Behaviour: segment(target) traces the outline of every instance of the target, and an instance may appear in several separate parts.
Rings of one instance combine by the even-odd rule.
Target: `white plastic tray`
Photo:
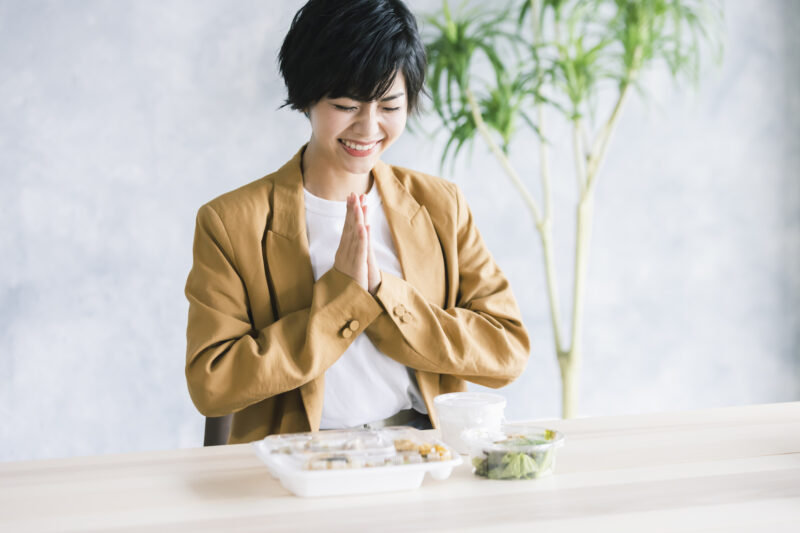
[[[253,443],[255,453],[265,464],[272,475],[279,480],[286,489],[299,496],[308,497],[373,493],[414,489],[420,487],[427,471],[433,479],[444,480],[450,476],[454,467],[464,462],[459,454],[439,441],[428,437],[413,428],[401,428],[423,442],[434,443],[444,446],[451,451],[452,459],[419,463],[325,470],[310,470],[300,467],[295,457],[284,453],[275,453],[275,439],[286,436],[272,436]],[[400,428],[386,428],[390,431],[396,431]]]

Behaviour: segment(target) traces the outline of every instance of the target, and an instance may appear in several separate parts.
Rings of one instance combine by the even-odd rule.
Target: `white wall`
[[[304,117],[287,109],[276,111],[285,94],[274,60],[290,21],[302,1],[120,1],[45,2],[0,0],[0,244],[4,251],[0,265],[0,461],[197,446],[202,442],[202,419],[189,400],[183,372],[187,305],[182,290],[190,267],[195,209],[212,197],[271,172],[292,156],[310,133]],[[581,415],[596,415],[800,400],[800,66],[800,4],[791,0],[765,2],[727,1],[728,50],[722,70],[709,73],[697,94],[674,90],[662,74],[648,77],[656,101],[646,104],[635,97],[626,108],[599,185],[588,282]],[[487,243],[513,284],[534,344],[526,374],[506,389],[509,418],[556,417],[560,412],[560,384],[553,352],[539,243],[523,205],[489,153],[477,143],[472,161],[462,160],[449,176],[463,188]],[[554,167],[561,174],[555,186],[558,266],[563,307],[570,301],[574,189],[568,134],[557,131]],[[437,174],[440,146],[406,133],[384,160]],[[520,142],[513,157],[537,194],[536,161],[524,159],[531,148]],[[439,0],[408,1],[416,11],[438,8]]]

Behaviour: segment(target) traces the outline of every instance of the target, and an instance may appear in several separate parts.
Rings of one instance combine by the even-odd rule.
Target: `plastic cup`
[[[461,439],[461,434],[464,430],[472,428],[483,428],[490,431],[499,431],[504,420],[504,411],[506,404],[506,399],[498,394],[470,392],[459,392],[440,395],[434,398],[434,405],[442,440],[461,454],[468,454],[470,449],[468,443]]]

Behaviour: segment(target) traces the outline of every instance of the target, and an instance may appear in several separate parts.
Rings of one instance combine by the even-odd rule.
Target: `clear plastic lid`
[[[434,402],[436,406],[445,406],[449,408],[456,408],[473,409],[477,407],[491,406],[495,405],[504,407],[506,403],[506,398],[498,394],[486,393],[460,392],[444,394],[435,397]]]
[[[300,455],[324,452],[351,453],[368,451],[377,452],[392,452],[393,444],[386,434],[376,430],[361,429],[359,430],[336,430],[313,433],[303,433],[269,436],[263,440],[264,445],[268,451],[273,453],[296,454]]]
[[[296,470],[334,470],[449,461],[456,455],[448,446],[414,428],[400,426],[379,429],[335,430],[318,432],[268,436],[257,444],[261,451],[269,457],[269,462],[275,466]]]
[[[563,446],[564,436],[558,431],[531,425],[518,424],[504,424],[500,431],[490,430],[483,428],[471,428],[462,432],[461,437],[471,448],[480,450],[484,452],[502,452],[529,453],[545,451]]]

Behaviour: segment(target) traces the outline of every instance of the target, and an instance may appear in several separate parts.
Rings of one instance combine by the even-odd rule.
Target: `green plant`
[[[713,0],[518,0],[501,7],[474,7],[466,0],[454,14],[446,0],[440,13],[425,17],[424,33],[430,70],[428,80],[433,98],[433,107],[448,135],[441,161],[455,160],[465,144],[480,136],[512,181],[529,210],[542,243],[552,328],[562,380],[562,413],[567,419],[576,415],[581,360],[584,290],[593,215],[594,196],[600,171],[622,111],[633,89],[646,94],[640,83],[642,73],[657,64],[665,64],[676,83],[686,80],[697,85],[703,52],[709,50],[717,64],[722,58],[722,8]],[[553,253],[553,209],[546,109],[553,109],[571,125],[577,187],[575,253],[571,331],[568,345],[563,337]],[[509,159],[513,139],[526,126],[536,132],[544,208],[543,212]],[[594,127],[594,118],[600,115],[600,90],[616,95],[598,127]],[[477,73],[482,70],[492,72],[490,80],[482,79]]]

